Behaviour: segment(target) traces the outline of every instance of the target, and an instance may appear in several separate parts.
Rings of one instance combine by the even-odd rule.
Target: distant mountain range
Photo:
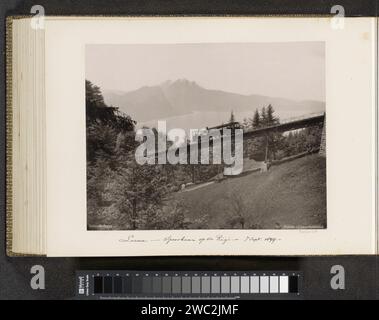
[[[153,126],[157,119],[166,119],[171,123],[168,127],[193,128],[200,128],[219,124],[227,121],[232,110],[239,122],[245,117],[252,117],[254,111],[270,104],[274,107],[277,115],[282,119],[318,112],[325,111],[325,103],[320,101],[296,101],[282,98],[257,95],[245,95],[217,90],[212,90],[201,87],[195,82],[184,79],[180,79],[175,81],[167,81],[159,85],[153,86],[145,86],[133,91],[123,93],[119,91],[103,91],[105,102],[109,105],[117,106],[122,111],[129,115],[140,124],[149,125]]]

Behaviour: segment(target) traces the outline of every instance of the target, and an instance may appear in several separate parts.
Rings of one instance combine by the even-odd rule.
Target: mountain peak
[[[226,114],[225,119],[217,118],[221,121],[227,120],[230,115],[230,110],[233,109],[237,119],[247,116],[251,116],[254,111],[270,104],[274,107],[278,117],[282,119],[303,114],[306,114],[325,110],[325,103],[321,102],[299,102],[286,99],[257,95],[244,95],[218,90],[210,90],[200,86],[195,82],[184,78],[180,78],[175,80],[168,80],[155,86],[143,87],[139,89],[125,93],[124,95],[105,95],[105,99],[108,104],[120,107],[122,111],[129,115],[134,119],[141,122],[178,116],[191,115],[195,112],[199,112],[204,116],[203,123],[207,120],[212,125],[216,113]]]
[[[161,84],[161,87],[165,88],[174,87],[199,87],[199,86],[195,81],[191,81],[185,78],[179,78],[181,79],[173,80],[167,80]]]

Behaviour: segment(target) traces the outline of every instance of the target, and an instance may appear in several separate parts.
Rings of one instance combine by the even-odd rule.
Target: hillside
[[[143,123],[159,119],[170,118],[171,121],[182,120],[191,122],[194,128],[200,128],[204,116],[215,117],[215,123],[209,123],[209,118],[205,124],[209,126],[219,124],[221,120],[226,122],[232,109],[235,113],[238,120],[242,120],[242,118],[251,116],[255,109],[272,104],[274,107],[278,116],[282,119],[317,112],[321,112],[325,110],[325,103],[318,101],[297,101],[275,97],[270,97],[259,95],[244,95],[218,90],[212,90],[201,87],[195,82],[184,79],[180,79],[175,81],[167,81],[161,84],[154,86],[146,86],[133,91],[123,93],[111,91],[104,91],[104,97],[107,104],[119,107],[122,111],[129,115],[139,123]],[[217,118],[217,114],[221,115],[220,119]]]
[[[272,167],[267,173],[254,173],[244,176],[231,178],[192,191],[179,193],[177,195],[189,211],[189,220],[206,216],[208,223],[203,227],[209,229],[216,228],[230,228],[231,224],[235,228],[251,229],[256,228],[268,229],[281,228],[326,228],[326,163],[325,158],[318,155],[311,155],[306,157],[298,159]]]

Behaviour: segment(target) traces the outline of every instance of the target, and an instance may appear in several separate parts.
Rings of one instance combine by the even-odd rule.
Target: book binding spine
[[[6,20],[6,253],[8,256],[12,256],[16,255],[12,252],[13,232],[13,176],[12,172],[13,160],[13,120],[12,97],[12,66],[13,30],[12,25],[13,21],[13,17],[7,17]]]

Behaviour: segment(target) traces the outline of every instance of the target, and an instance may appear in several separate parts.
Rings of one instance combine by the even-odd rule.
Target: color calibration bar
[[[77,296],[91,298],[113,297],[138,298],[204,298],[218,298],[222,297],[232,299],[255,297],[259,295],[273,296],[277,297],[287,295],[295,297],[300,295],[300,288],[301,274],[296,272],[179,272],[109,271],[79,271],[76,276],[77,280]]]

